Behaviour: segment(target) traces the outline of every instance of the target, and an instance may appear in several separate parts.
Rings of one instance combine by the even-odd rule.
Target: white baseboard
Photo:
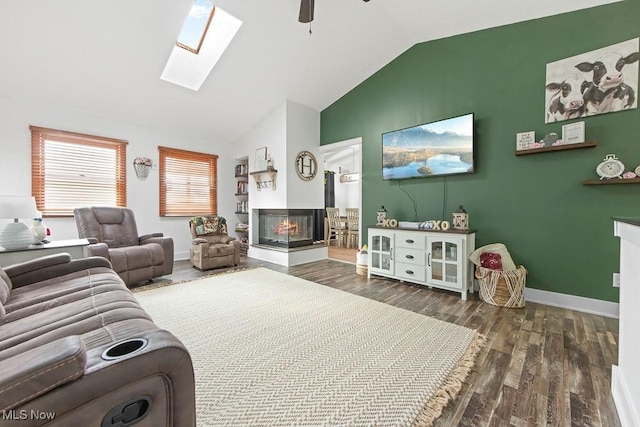
[[[249,257],[284,266],[293,266],[326,259],[328,258],[328,247],[324,245],[317,245],[312,248],[301,250],[294,250],[290,252],[255,246],[250,246],[248,250],[248,255]]]
[[[190,258],[189,252],[175,252],[174,255],[174,260],[177,261],[189,260]]]
[[[614,318],[619,318],[619,304],[611,302],[589,298],[529,288],[525,288],[525,300],[527,301],[563,308]]]
[[[612,380],[611,391],[621,425],[624,427],[636,427],[640,426],[640,418],[630,399],[625,383],[623,374],[618,366],[612,364]]]

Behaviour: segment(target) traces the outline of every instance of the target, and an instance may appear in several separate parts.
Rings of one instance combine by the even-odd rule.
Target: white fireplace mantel
[[[640,271],[640,218],[614,218],[614,235],[620,238],[620,278],[618,364],[612,367],[612,381],[611,390],[621,423],[623,427],[640,426],[640,381],[640,341],[637,336],[640,324]]]

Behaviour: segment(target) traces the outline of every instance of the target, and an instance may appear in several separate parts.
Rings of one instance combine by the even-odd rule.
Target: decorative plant
[[[149,166],[149,167],[153,166],[153,163],[151,159],[146,157],[136,157],[134,160],[134,165],[140,165]]]

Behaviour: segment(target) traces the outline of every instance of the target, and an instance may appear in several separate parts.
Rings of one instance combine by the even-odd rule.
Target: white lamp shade
[[[25,224],[18,221],[20,219],[33,219],[37,214],[35,199],[29,196],[12,196],[4,195],[0,197],[0,219],[10,219],[14,221],[6,225],[0,233],[0,246],[8,250],[23,249],[28,247],[33,241],[33,235],[29,227]]]
[[[30,196],[0,195],[0,219],[33,219],[37,213],[35,198]]]

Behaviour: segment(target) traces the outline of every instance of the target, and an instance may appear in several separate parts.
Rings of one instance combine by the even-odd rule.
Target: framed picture
[[[584,117],[638,108],[638,98],[634,95],[638,93],[639,69],[638,53],[640,45],[640,37],[632,39],[548,63],[546,67],[545,98],[545,123],[549,123],[577,119]],[[606,76],[615,76],[615,78],[603,78]]]
[[[257,171],[261,171],[266,170],[267,164],[267,147],[262,147],[255,150],[255,170]]]
[[[562,139],[564,144],[573,144],[585,142],[585,122],[579,122],[575,123],[569,124],[562,126]]]
[[[528,132],[522,132],[516,134],[516,150],[525,150],[531,148],[531,146],[535,141],[535,131],[530,131]]]

